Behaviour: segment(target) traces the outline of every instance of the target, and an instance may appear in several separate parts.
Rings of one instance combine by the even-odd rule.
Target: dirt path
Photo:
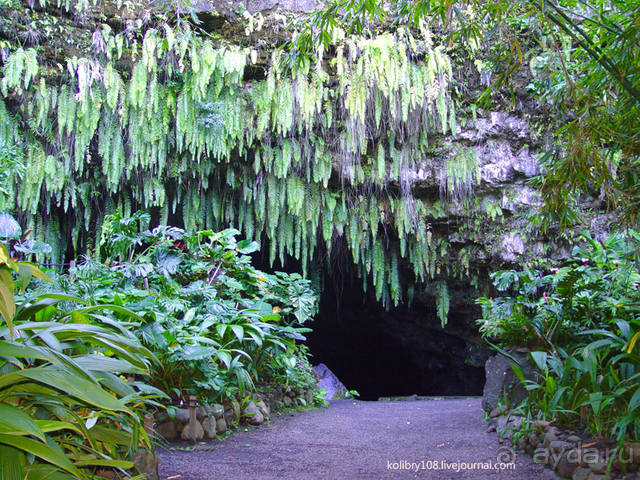
[[[164,480],[286,480],[315,479],[345,480],[410,479],[556,479],[550,470],[536,464],[525,453],[515,454],[499,443],[495,433],[487,433],[482,421],[480,399],[467,399],[391,402],[335,401],[330,408],[272,419],[270,425],[236,433],[226,440],[196,446],[192,452],[176,449],[160,452],[160,478]],[[513,464],[502,471],[496,464],[500,462]]]

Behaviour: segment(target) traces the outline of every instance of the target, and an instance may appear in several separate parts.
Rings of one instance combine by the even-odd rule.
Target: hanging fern
[[[431,135],[456,129],[456,118],[449,92],[452,64],[441,47],[433,47],[430,36],[399,29],[393,33],[334,40],[335,56],[327,61],[319,50],[316,60],[296,72],[281,71],[278,51],[274,52],[265,80],[243,83],[244,67],[256,60],[256,50],[232,46],[218,47],[187,28],[162,25],[133,40],[106,30],[104,59],[70,58],[59,85],[48,82],[35,50],[16,48],[4,64],[0,81],[0,120],[13,118],[0,124],[0,141],[16,146],[26,159],[25,181],[15,183],[15,211],[26,214],[37,238],[53,241],[56,260],[65,253],[64,238],[74,238],[73,249],[86,249],[91,225],[100,225],[104,215],[120,207],[125,214],[140,208],[157,208],[163,222],[180,211],[186,228],[240,226],[249,238],[269,238],[269,260],[284,262],[287,254],[299,259],[305,272],[338,242],[345,245],[365,284],[371,280],[377,299],[386,304],[399,304],[408,283],[436,277],[447,261],[446,242],[432,240],[427,219],[445,216],[444,201],[470,195],[479,178],[479,168],[470,148],[443,166],[443,202],[431,204],[413,199],[406,174],[425,151]],[[4,100],[17,100],[29,108],[7,112]],[[134,64],[125,72],[119,60],[127,50]],[[53,207],[60,207],[70,219],[58,219]],[[386,188],[391,180],[400,183],[400,192]],[[414,278],[400,278],[406,267],[413,270]]]
[[[441,322],[442,329],[447,324],[450,302],[449,294],[446,282],[444,280],[437,282],[436,289],[436,303],[437,315]]]

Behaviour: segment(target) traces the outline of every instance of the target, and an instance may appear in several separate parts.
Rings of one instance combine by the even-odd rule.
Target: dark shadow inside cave
[[[320,311],[312,326],[313,332],[309,333],[307,343],[313,355],[313,364],[325,363],[349,389],[358,390],[361,400],[376,400],[380,397],[418,395],[481,395],[485,377],[484,367],[468,365],[469,353],[469,341],[457,336],[455,326],[450,330],[446,326],[443,330],[436,316],[435,305],[416,303],[386,310],[375,299],[372,293],[365,294],[358,279],[341,285],[337,282],[326,282],[321,298]],[[450,317],[470,313],[451,310]]]
[[[430,296],[387,310],[376,299],[371,286],[365,294],[361,280],[346,268],[339,269],[334,262],[334,272],[330,275],[325,269],[318,316],[307,326],[314,330],[306,335],[306,344],[310,350],[313,364],[325,363],[348,389],[358,391],[360,400],[376,400],[380,397],[417,395],[440,396],[477,396],[482,394],[485,378],[484,362],[487,357],[487,351],[474,326],[477,311],[471,299],[456,303],[452,302],[447,326],[443,329],[436,313],[434,296]],[[284,267],[277,261],[273,267],[269,266],[265,241],[261,251],[253,255],[254,265],[265,271],[280,270],[290,272],[300,272],[300,263],[287,255]]]

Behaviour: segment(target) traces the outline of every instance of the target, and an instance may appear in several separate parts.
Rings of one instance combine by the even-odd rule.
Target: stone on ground
[[[252,400],[243,410],[243,415],[246,415],[246,421],[251,425],[261,425],[264,421],[264,417],[256,405]]]
[[[319,379],[318,386],[326,391],[325,399],[328,400],[343,398],[348,391],[344,385],[337,377],[326,365],[322,363],[313,367]]]

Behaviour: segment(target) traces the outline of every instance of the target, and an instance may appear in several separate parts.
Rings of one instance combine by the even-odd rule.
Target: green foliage
[[[151,394],[156,397],[162,393],[141,382],[127,382],[122,375],[146,376],[153,357],[123,325],[115,322],[110,312],[129,317],[136,316],[122,307],[106,305],[95,308],[81,299],[61,294],[42,295],[27,299],[17,294],[12,273],[16,274],[19,291],[23,292],[34,276],[49,282],[48,277],[32,264],[12,260],[5,245],[0,243],[0,311],[6,328],[0,330],[0,452],[3,478],[13,479],[36,478],[87,479],[104,477],[95,475],[98,469],[114,469],[121,472],[132,467],[131,456],[141,446],[149,447],[149,440],[142,426],[142,416],[145,406],[154,405]],[[62,310],[62,302],[70,306]]]
[[[395,0],[383,5],[363,0],[331,0],[299,23],[297,36],[288,44],[287,64],[294,66],[309,64],[314,46],[323,45],[327,49],[337,31],[360,35],[386,26],[408,25],[419,30],[433,24],[446,34],[450,43],[475,52],[483,43],[494,52],[490,61],[477,60],[480,73],[494,74],[494,80],[477,102],[487,107],[492,95],[509,85],[516,71],[531,58],[530,65],[534,79],[529,89],[552,108],[557,142],[544,157],[544,174],[536,181],[543,195],[545,211],[536,221],[545,228],[553,218],[568,224],[579,219],[574,208],[580,195],[599,193],[629,225],[637,224],[640,211],[639,167],[640,137],[640,73],[637,66],[640,62],[639,26],[640,6],[635,2],[609,2],[604,0],[539,2],[534,0],[485,2],[471,2],[454,6],[449,1]],[[538,47],[531,48],[533,38]]]
[[[474,186],[480,182],[480,166],[478,162],[473,148],[466,148],[457,155],[447,159],[446,167],[446,171],[442,176],[440,184],[441,192],[448,197],[459,201],[463,199],[467,199],[472,196]]]
[[[25,169],[25,165],[21,160],[18,150],[14,144],[7,143],[6,139],[2,139],[5,141],[0,140],[0,210],[11,209],[15,203],[14,193],[14,185],[20,181],[23,177]]]
[[[502,271],[492,274],[495,287],[501,292],[513,292],[509,296],[490,298],[482,297],[477,302],[483,307],[483,318],[478,321],[482,333],[507,345],[516,345],[539,349],[553,350],[555,344],[565,345],[583,341],[577,334],[586,329],[599,328],[603,325],[611,325],[620,320],[629,322],[635,318],[639,299],[636,285],[640,278],[635,260],[637,243],[640,239],[638,232],[630,231],[624,234],[613,234],[602,243],[593,239],[588,232],[582,235],[587,247],[575,247],[571,258],[562,266],[545,275],[533,270],[520,271]]]
[[[640,430],[640,359],[635,348],[640,329],[640,297],[637,286],[640,281],[637,252],[640,235],[637,231],[628,231],[623,234],[613,234],[601,241],[594,240],[587,232],[583,235],[584,246],[574,248],[572,257],[562,266],[543,276],[534,271],[515,272],[510,270],[493,274],[494,284],[499,291],[512,292],[511,296],[478,299],[483,311],[483,318],[477,321],[485,337],[506,347],[527,346],[532,349],[531,358],[540,375],[536,381],[525,380],[521,368],[515,367],[516,373],[525,384],[530,393],[520,408],[533,417],[539,416],[555,420],[574,428],[584,429],[601,438],[614,439],[621,443],[638,437]]]
[[[447,322],[449,309],[449,294],[447,286],[445,281],[440,281],[436,288],[436,299],[437,315],[441,322],[443,329]]]
[[[399,196],[385,188],[389,182],[398,181],[425,154],[430,136],[455,128],[455,113],[449,92],[452,79],[451,63],[442,46],[434,45],[429,30],[398,29],[392,33],[347,38],[339,32],[331,40],[332,57],[321,47],[312,52],[313,62],[290,71],[281,65],[282,52],[274,51],[265,80],[251,82],[251,89],[243,81],[244,69],[256,62],[256,51],[232,46],[221,47],[187,26],[160,22],[142,33],[138,43],[125,35],[103,32],[105,54],[94,58],[69,58],[59,81],[51,81],[36,49],[16,48],[1,70],[0,141],[10,145],[25,166],[22,182],[15,175],[8,180],[7,210],[25,215],[36,240],[52,244],[51,258],[58,261],[69,250],[103,249],[104,243],[91,232],[99,231],[106,217],[119,211],[126,218],[139,209],[159,209],[162,219],[180,215],[187,230],[235,225],[250,239],[268,238],[271,262],[291,256],[300,260],[304,273],[330,254],[335,244],[346,245],[359,275],[373,281],[376,297],[386,305],[401,302],[405,288],[398,273],[407,258],[417,279],[433,278],[440,266],[437,253],[423,253],[431,247],[426,231],[433,206],[416,200],[405,186]],[[451,179],[456,189],[469,183],[469,175],[454,167]],[[129,72],[121,69],[128,51],[140,49]],[[389,242],[388,230],[398,231],[398,242]],[[25,109],[7,108],[16,99]],[[397,267],[388,268],[384,259],[392,260]],[[126,228],[121,224],[123,239],[127,238]]]
[[[299,392],[308,389],[314,389],[317,384],[317,379],[309,360],[309,353],[306,345],[300,345],[296,352],[281,352],[275,355],[273,359],[267,367],[267,375],[268,381],[271,386],[278,386],[292,389]],[[323,396],[319,395],[319,391],[314,391],[314,404],[318,406],[324,406]],[[306,400],[297,397],[297,400],[302,400],[301,404],[306,407]]]
[[[237,230],[188,232],[174,227],[160,226],[148,231],[148,215],[137,211],[129,218],[117,213],[107,217],[103,226],[101,251],[105,265],[89,257],[67,276],[61,276],[56,280],[68,290],[90,298],[97,303],[126,305],[143,319],[136,331],[142,341],[160,360],[151,370],[151,383],[172,395],[177,400],[195,394],[213,403],[254,391],[258,382],[268,382],[273,363],[281,356],[294,356],[301,351],[294,341],[295,336],[310,330],[299,327],[317,314],[317,298],[308,281],[296,274],[277,273],[270,275],[255,269],[248,254],[258,250],[258,243],[246,240],[236,241]]]

